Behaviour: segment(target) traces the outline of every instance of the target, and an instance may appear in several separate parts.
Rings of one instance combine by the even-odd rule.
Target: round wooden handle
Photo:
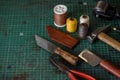
[[[98,34],[98,39],[99,39],[104,42],[106,43],[115,49],[119,51],[120,51],[120,42],[119,42],[116,40],[112,38],[106,34],[102,32]]]
[[[65,51],[60,48],[57,48],[55,51],[56,54],[60,55],[60,56],[71,64],[74,65],[76,65],[79,59],[79,58]]]
[[[111,63],[106,60],[102,60],[100,64],[101,66],[102,67],[111,73],[119,78],[120,78],[120,69],[115,66]]]

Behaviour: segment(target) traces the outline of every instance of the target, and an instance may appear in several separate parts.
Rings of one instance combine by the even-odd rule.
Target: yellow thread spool
[[[77,20],[78,19],[74,18],[69,17],[68,19],[67,17],[66,24],[66,30],[71,33],[75,32],[77,29]]]

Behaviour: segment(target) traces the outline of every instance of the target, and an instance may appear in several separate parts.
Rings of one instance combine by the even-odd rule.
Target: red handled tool
[[[70,69],[59,61],[55,60],[54,58],[50,58],[50,61],[56,66],[57,66],[60,71],[67,73],[69,78],[71,79],[69,80],[81,80],[75,77],[76,76],[83,78],[87,80],[96,80],[96,79],[89,75],[82,72],[76,70]]]

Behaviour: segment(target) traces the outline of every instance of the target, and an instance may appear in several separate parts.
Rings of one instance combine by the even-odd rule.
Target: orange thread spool
[[[67,7],[65,5],[59,4],[60,5],[56,5],[54,8],[54,25],[58,27],[64,27],[66,25],[66,21],[67,11]]]

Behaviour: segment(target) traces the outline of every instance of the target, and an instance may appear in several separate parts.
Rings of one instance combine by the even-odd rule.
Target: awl
[[[88,50],[86,49],[82,51],[78,56],[86,62],[93,66],[95,66],[99,64],[100,64],[101,68],[102,67],[111,73],[119,78],[120,78],[120,69],[118,68],[108,61],[100,58]]]
[[[76,65],[79,59],[79,58],[73,55],[68,52],[65,51],[59,47],[55,45],[47,40],[42,38],[42,37],[37,36],[39,35],[35,35],[35,39],[38,46],[41,47],[51,53],[56,53],[57,54],[67,61],[73,65]]]

